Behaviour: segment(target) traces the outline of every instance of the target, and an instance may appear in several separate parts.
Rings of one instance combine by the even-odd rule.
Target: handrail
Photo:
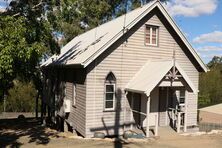
[[[148,115],[146,114],[142,112],[141,112],[131,109],[132,112],[136,113],[146,116]]]

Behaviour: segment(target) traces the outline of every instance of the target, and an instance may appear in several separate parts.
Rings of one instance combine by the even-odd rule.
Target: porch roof
[[[125,90],[128,91],[143,93],[144,93],[148,96],[149,96],[151,92],[161,81],[164,77],[170,70],[174,65],[174,64],[173,60],[156,60],[154,61],[148,61],[138,72],[127,85]],[[184,71],[179,65],[176,61],[175,63],[175,66],[179,72],[182,76],[185,81],[193,92],[196,93],[198,92],[192,82]]]

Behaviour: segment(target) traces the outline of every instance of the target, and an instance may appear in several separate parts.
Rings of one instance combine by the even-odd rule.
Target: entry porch
[[[150,137],[150,129],[156,137],[158,134],[158,128],[161,126],[168,126],[180,134],[181,131],[186,132],[187,130],[187,115],[188,107],[187,109],[188,92],[198,93],[197,92],[192,82],[183,70],[176,61],[172,60],[173,61],[149,61],[135,76],[129,83],[126,88],[127,98],[130,105],[131,110],[130,121],[135,124],[131,124],[131,130],[138,129],[142,130],[146,136],[146,137]]]

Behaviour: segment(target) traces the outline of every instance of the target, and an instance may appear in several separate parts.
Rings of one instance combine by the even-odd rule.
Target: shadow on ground
[[[19,147],[24,144],[20,142],[19,143],[19,138],[25,137],[28,139],[28,143],[33,143],[35,142],[36,144],[45,145],[49,143],[50,141],[50,137],[58,137],[58,133],[52,130],[47,130],[49,129],[44,126],[41,126],[41,121],[33,118],[28,118],[30,119],[1,119],[0,122],[0,146],[3,147],[9,146],[12,147]]]

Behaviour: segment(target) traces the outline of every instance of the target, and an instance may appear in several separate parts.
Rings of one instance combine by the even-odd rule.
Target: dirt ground
[[[124,148],[146,148],[150,147],[157,148],[194,148],[192,147],[199,148],[222,148],[222,134],[206,134],[197,136],[193,136],[189,135],[187,136],[179,135],[174,132],[170,132],[164,129],[160,129],[160,138],[154,138],[141,140],[135,139],[126,140],[104,139],[103,140],[99,139],[86,139],[76,136],[71,133],[61,133],[51,129],[41,126],[38,120],[30,119],[25,121],[15,120],[0,120],[0,147],[51,147],[55,148],[59,147],[90,148]]]

